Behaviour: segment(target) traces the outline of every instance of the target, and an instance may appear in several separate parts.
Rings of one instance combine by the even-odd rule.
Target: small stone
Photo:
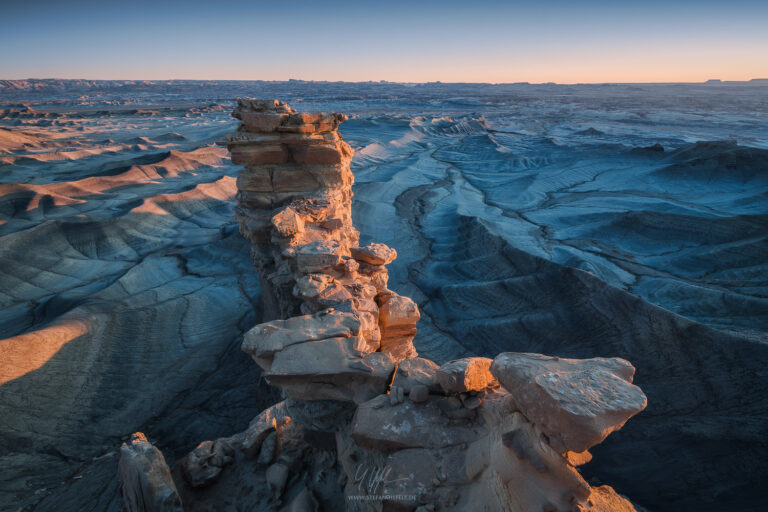
[[[587,451],[581,452],[577,452],[567,451],[564,455],[569,464],[575,467],[585,464],[591,461],[592,457],[591,453]]]
[[[294,209],[289,207],[282,210],[272,217],[271,221],[276,231],[283,237],[290,237],[298,233],[304,229],[304,222],[302,218]]]
[[[351,259],[345,259],[343,264],[344,266],[344,271],[349,274],[356,272],[359,268],[359,264],[356,260],[349,258]]]
[[[385,265],[391,263],[397,256],[397,252],[393,249],[381,243],[372,243],[364,247],[351,248],[350,250],[353,257],[358,260],[373,265]]]
[[[438,393],[442,391],[437,381],[436,374],[439,367],[437,364],[427,359],[417,357],[403,360],[399,365],[392,384],[404,388],[407,394],[415,385],[422,385],[426,387],[434,393]]]
[[[441,366],[437,372],[437,378],[445,393],[465,393],[469,391],[477,391],[486,388],[495,384],[495,379],[489,370],[492,360],[488,358],[476,357],[470,357],[451,361]]]

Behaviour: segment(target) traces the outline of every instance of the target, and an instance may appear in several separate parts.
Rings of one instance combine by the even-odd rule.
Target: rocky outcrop
[[[627,361],[619,358],[578,360],[548,357],[540,354],[505,353],[498,356],[491,366],[491,371],[507,389],[515,390],[513,398],[518,409],[547,436],[551,445],[562,452],[583,452],[602,441],[612,432],[621,428],[629,418],[645,408],[647,399],[640,388],[631,384],[636,369]]]
[[[124,507],[128,512],[179,512],[183,511],[181,500],[171,476],[169,469],[161,452],[149,442],[143,433],[137,432],[132,435],[130,440],[122,445],[120,452],[120,459],[118,468]]]
[[[608,487],[592,489],[575,467],[591,459],[587,450],[645,407],[643,391],[631,384],[634,368],[621,359],[566,360],[533,354],[504,353],[494,358],[463,358],[440,366],[418,356],[413,343],[420,314],[416,302],[389,289],[386,265],[397,257],[394,249],[375,243],[362,247],[351,219],[352,151],[335,129],[346,117],[340,114],[303,114],[276,100],[239,100],[234,116],[242,121],[237,133],[227,140],[233,162],[244,167],[238,177],[237,216],[242,234],[251,242],[252,258],[262,280],[262,299],[272,319],[249,330],[242,347],[264,371],[265,380],[283,390],[286,400],[264,411],[245,431],[227,438],[204,442],[174,467],[174,476],[187,510],[226,509],[226,502],[296,510],[334,509],[365,510],[506,510],[515,511],[634,510],[631,504]]]

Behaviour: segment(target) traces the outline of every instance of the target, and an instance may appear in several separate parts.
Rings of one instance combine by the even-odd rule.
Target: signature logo
[[[392,468],[379,468],[372,465],[358,464],[355,471],[354,482],[361,490],[369,495],[377,495],[383,493],[385,484],[392,484],[403,481],[408,480],[407,478],[391,479],[389,478]]]

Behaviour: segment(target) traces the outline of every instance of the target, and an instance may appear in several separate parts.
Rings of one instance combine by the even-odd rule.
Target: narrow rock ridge
[[[236,213],[243,235],[252,243],[252,258],[262,280],[264,301],[269,315],[275,318],[288,318],[298,314],[313,315],[293,319],[290,326],[280,322],[263,326],[249,334],[244,347],[247,352],[261,337],[258,332],[279,329],[269,339],[279,344],[282,331],[297,329],[326,329],[348,316],[353,317],[357,323],[348,333],[334,337],[353,338],[353,343],[329,342],[312,348],[339,361],[337,351],[347,352],[351,347],[363,355],[382,352],[371,359],[376,367],[417,356],[412,343],[419,317],[418,306],[411,300],[387,289],[388,274],[385,266],[396,258],[396,252],[380,243],[358,248],[359,234],[352,224],[351,209],[353,175],[349,167],[353,152],[336,131],[339,123],[347,119],[343,114],[303,114],[276,100],[239,100],[233,116],[243,121],[237,132],[227,141],[234,163],[245,167],[237,179],[238,192]],[[285,349],[290,353],[297,349],[286,346],[258,357],[269,381],[279,382],[296,369],[285,367],[287,358],[280,353]],[[317,390],[318,395],[298,398],[337,398],[334,393]]]
[[[387,264],[396,258],[395,250],[378,243],[359,248],[359,234],[350,220],[353,176],[348,165],[354,153],[335,130],[347,118],[342,114],[304,114],[277,100],[240,99],[233,114],[242,124],[227,141],[234,163],[244,167],[239,176],[236,214],[243,234],[252,245],[252,258],[262,281],[262,297],[269,320],[247,331],[242,348],[261,367],[268,382],[282,389],[286,399],[261,413],[243,433],[203,443],[175,465],[164,488],[177,489],[185,510],[411,510],[600,511],[632,511],[633,505],[607,486],[592,488],[575,468],[591,459],[588,450],[646,407],[646,397],[632,382],[635,370],[629,362],[618,358],[564,359],[537,354],[503,353],[493,359],[474,357],[451,361],[442,366],[418,356],[413,344],[419,313],[416,303],[387,288]],[[131,505],[142,501],[133,496],[125,502],[130,510],[142,510]],[[142,503],[160,503],[150,497]]]

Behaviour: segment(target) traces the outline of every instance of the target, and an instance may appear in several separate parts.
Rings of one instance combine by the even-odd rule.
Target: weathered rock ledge
[[[281,388],[286,398],[254,419],[247,430],[230,437],[204,442],[173,467],[172,478],[159,452],[151,445],[139,447],[150,456],[137,459],[135,444],[124,446],[120,472],[128,510],[178,510],[180,500],[185,510],[400,510],[617,511],[632,511],[635,507],[608,487],[591,488],[575,467],[592,459],[588,451],[646,406],[646,397],[632,382],[635,368],[622,358],[575,360],[533,354],[503,353],[494,358],[467,358],[440,365],[418,356],[413,344],[420,313],[415,302],[389,289],[387,265],[396,258],[396,251],[380,243],[359,247],[359,234],[351,222],[352,173],[349,165],[353,152],[336,131],[344,114],[301,114],[278,100],[240,99],[233,115],[242,123],[227,142],[234,163],[245,166],[239,176],[236,214],[262,281],[262,298],[270,320],[254,327],[246,334],[242,349],[253,357],[269,383]]]

